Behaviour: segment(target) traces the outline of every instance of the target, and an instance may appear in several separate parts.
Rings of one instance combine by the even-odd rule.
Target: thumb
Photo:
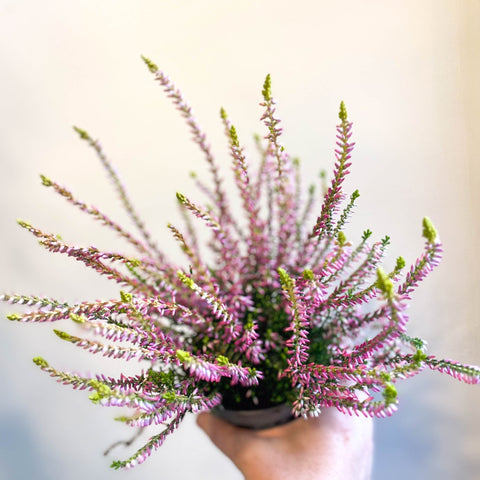
[[[209,437],[214,444],[227,456],[234,461],[235,458],[243,442],[250,432],[247,430],[232,425],[213,414],[204,412],[199,414],[197,417],[197,424]]]

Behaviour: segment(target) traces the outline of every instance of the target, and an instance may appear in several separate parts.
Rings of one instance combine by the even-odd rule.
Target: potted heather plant
[[[352,125],[343,102],[340,106],[335,168],[329,187],[318,194],[312,186],[304,195],[299,174],[300,164],[287,153],[280,142],[281,133],[268,75],[262,90],[266,137],[257,140],[260,159],[256,168],[249,165],[236,130],[223,109],[220,114],[229,142],[235,181],[242,204],[243,218],[232,213],[212,152],[186,101],[170,80],[149,59],[142,59],[185,119],[208,164],[214,182],[211,189],[197,179],[198,186],[210,198],[211,207],[203,207],[182,193],[176,195],[187,225],[184,230],[167,225],[188,260],[186,269],[173,264],[151,238],[99,143],[80,127],[74,130],[93,148],[114,184],[125,209],[138,229],[132,234],[97,209],[77,199],[69,190],[43,175],[42,183],[124,239],[137,253],[136,257],[66,244],[58,238],[20,220],[19,224],[33,234],[48,251],[66,254],[119,284],[118,299],[70,304],[51,298],[3,293],[1,300],[36,308],[7,316],[10,320],[24,322],[53,322],[71,319],[85,334],[78,336],[56,328],[56,336],[90,352],[119,359],[141,361],[143,368],[135,375],[106,376],[101,373],[83,376],[56,369],[40,356],[33,359],[40,368],[61,383],[90,392],[89,399],[98,405],[130,407],[133,414],[119,419],[133,427],[161,426],[145,445],[125,461],[113,461],[113,468],[131,467],[144,461],[175,430],[187,413],[211,409],[235,424],[262,429],[299,416],[319,416],[323,407],[334,407],[346,414],[385,417],[396,411],[398,402],[395,383],[427,368],[448,374],[467,383],[480,384],[480,369],[427,355],[425,341],[408,336],[406,307],[416,286],[440,261],[442,248],[436,231],[428,217],[423,219],[424,251],[406,273],[403,257],[399,257],[392,271],[385,272],[380,265],[390,241],[388,237],[371,242],[372,232],[366,229],[357,242],[346,238],[344,227],[360,194],[355,190],[348,198],[341,187],[352,163]],[[203,223],[211,234],[208,244],[214,260],[208,263],[200,256],[194,221]]]

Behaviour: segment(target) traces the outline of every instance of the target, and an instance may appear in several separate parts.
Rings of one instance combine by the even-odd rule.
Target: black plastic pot
[[[212,413],[232,424],[240,427],[257,430],[266,429],[284,424],[294,420],[291,410],[291,406],[283,404],[263,409],[251,410],[227,410],[222,405],[212,410]]]

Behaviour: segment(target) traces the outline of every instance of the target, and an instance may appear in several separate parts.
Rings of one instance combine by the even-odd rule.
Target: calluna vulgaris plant
[[[334,407],[344,413],[380,417],[391,415],[397,408],[396,380],[411,377],[426,368],[441,371],[467,383],[480,383],[480,368],[426,355],[424,341],[406,335],[407,303],[417,284],[440,262],[442,247],[430,219],[423,219],[424,251],[405,276],[401,274],[406,262],[399,256],[392,271],[386,272],[379,267],[390,238],[370,243],[371,231],[366,230],[356,246],[346,239],[343,229],[359,195],[357,190],[347,199],[341,186],[351,166],[351,125],[343,102],[340,107],[335,168],[329,188],[319,196],[312,185],[305,197],[301,187],[299,162],[288,155],[280,143],[280,129],[268,75],[262,90],[266,141],[256,140],[262,158],[254,174],[249,166],[236,131],[223,109],[221,115],[229,142],[235,179],[246,219],[240,224],[231,212],[211,150],[188,105],[173,84],[150,60],[143,60],[185,119],[196,143],[204,154],[214,181],[212,190],[196,179],[198,186],[210,199],[212,207],[201,207],[181,193],[176,194],[182,211],[200,220],[210,229],[213,260],[209,265],[202,259],[193,226],[187,214],[185,233],[170,223],[168,227],[189,261],[186,270],[172,264],[151,239],[99,143],[78,127],[76,132],[93,148],[108,173],[128,213],[138,229],[137,237],[95,208],[76,199],[68,190],[43,175],[42,183],[115,232],[137,250],[137,257],[69,245],[25,222],[18,222],[50,251],[66,254],[120,284],[119,299],[71,304],[50,298],[3,294],[1,300],[38,308],[25,313],[8,315],[8,319],[23,322],[50,322],[69,319],[83,327],[86,337],[80,337],[58,330],[53,331],[61,338],[93,353],[118,359],[143,361],[145,366],[138,374],[113,378],[100,374],[86,377],[58,370],[38,356],[33,361],[53,378],[76,389],[91,391],[90,400],[104,406],[131,407],[132,416],[119,418],[130,426],[160,425],[160,431],[126,461],[114,461],[112,467],[131,467],[144,461],[180,423],[186,413],[212,409],[221,405],[228,409],[253,409],[287,403],[295,416],[318,416],[323,407]],[[321,204],[314,226],[307,226],[319,200]],[[94,340],[90,334],[103,337],[104,341]]]

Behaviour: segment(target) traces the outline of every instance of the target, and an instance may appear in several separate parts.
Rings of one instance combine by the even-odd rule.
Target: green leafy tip
[[[133,267],[137,267],[141,266],[142,262],[140,260],[136,259],[129,259],[128,262],[129,265]]]
[[[427,359],[427,355],[420,349],[417,349],[415,354],[413,356],[413,361],[417,364],[419,364]]]
[[[217,358],[217,364],[220,366],[226,366],[230,365],[229,359],[226,357],[222,355],[218,355]]]
[[[362,240],[366,241],[372,234],[372,231],[368,229],[364,231],[362,236]]]
[[[313,270],[305,269],[302,274],[302,275],[305,280],[309,280],[313,281],[315,278],[314,273],[311,271]]]
[[[96,391],[90,395],[89,398],[94,404],[98,404],[102,399],[112,396],[112,391],[106,384],[94,379],[89,382],[90,387]]]
[[[32,359],[34,363],[41,368],[45,368],[49,367],[49,365],[47,361],[44,358],[40,357],[36,357]]]
[[[341,121],[342,119],[342,122],[346,122],[348,117],[346,107],[344,102],[342,100],[340,104],[339,117]]]
[[[395,271],[397,271],[397,272],[401,270],[405,267],[406,263],[405,259],[401,256],[399,256],[396,261]]]
[[[63,340],[72,342],[73,341],[75,340],[75,337],[65,332],[55,329],[53,330],[56,335]]]
[[[191,356],[189,352],[179,349],[177,349],[175,354],[178,359],[183,363],[189,363],[191,359]]]
[[[19,219],[18,218],[17,222],[22,228],[26,228],[27,229],[31,228],[31,224],[23,220]]]
[[[382,268],[377,268],[377,281],[376,285],[381,291],[387,299],[391,300],[394,296],[394,285],[392,281],[384,271]]]
[[[86,140],[90,140],[91,138],[89,134],[84,130],[76,126],[73,126],[73,128],[79,135],[81,139]]]
[[[130,304],[131,303],[133,299],[133,295],[129,293],[122,291],[120,291],[120,297],[122,302]]]
[[[337,235],[337,239],[338,243],[340,246],[344,246],[347,240],[345,233],[343,231],[339,231]]]
[[[173,391],[168,391],[161,394],[161,397],[167,401],[168,403],[172,403],[175,402],[177,396],[175,392]]]
[[[429,218],[428,217],[424,217],[422,222],[423,228],[423,237],[430,243],[434,243],[437,237],[437,232],[433,224]]]
[[[181,271],[178,271],[177,273],[178,277],[188,288],[193,289],[195,285],[195,282],[189,277]]]
[[[222,120],[227,120],[228,117],[226,111],[222,106],[220,109],[220,116]]]
[[[22,315],[17,313],[12,313],[14,314],[9,314],[5,317],[9,320],[12,321],[17,321],[21,320],[23,316]]]
[[[52,186],[53,182],[47,177],[41,174],[40,176],[42,181],[42,183],[43,185],[48,187]]]
[[[78,315],[74,313],[70,313],[69,317],[70,317],[71,320],[77,323],[81,324],[86,322],[86,318],[80,315]]]
[[[156,64],[146,57],[142,55],[141,56],[141,57],[144,62],[147,66],[150,71],[150,72],[155,73],[159,70],[158,66]]]
[[[186,204],[187,202],[187,198],[182,194],[178,192],[177,191],[176,196],[177,200],[182,204]]]
[[[263,99],[267,102],[271,101],[272,97],[271,94],[271,76],[272,75],[268,74],[265,79],[262,91]]]
[[[245,326],[245,330],[252,332],[255,326],[255,325],[252,313],[248,313],[247,316],[247,318],[244,324]]]
[[[123,422],[124,423],[130,420],[131,418],[132,417],[124,416],[120,416],[118,417],[114,417],[114,420],[119,422]]]
[[[290,290],[293,289],[294,284],[293,280],[283,268],[279,267],[277,270],[279,274],[282,286]]]
[[[351,198],[352,200],[356,200],[360,195],[358,188],[357,190],[356,190],[351,194]]]
[[[390,238],[387,234],[383,239],[381,239],[382,246],[385,247],[389,245],[390,243]]]
[[[235,127],[232,125],[229,131],[230,138],[234,147],[239,147],[239,142],[237,133]]]
[[[387,405],[389,405],[396,402],[397,396],[397,391],[393,383],[387,383],[383,392],[383,396]]]
[[[124,467],[125,466],[127,462],[123,461],[116,460],[111,463],[110,468],[117,470]]]

